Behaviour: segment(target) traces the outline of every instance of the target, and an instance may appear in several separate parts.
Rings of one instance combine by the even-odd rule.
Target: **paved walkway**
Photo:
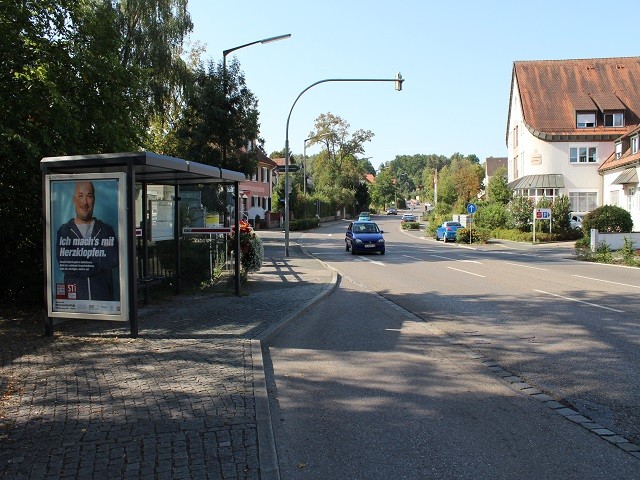
[[[265,265],[261,271],[250,276],[246,296],[181,296],[165,304],[150,305],[139,310],[140,336],[132,340],[127,323],[73,321],[57,327],[55,337],[35,339],[27,352],[0,346],[0,479],[130,478],[141,479],[276,479],[277,466],[264,379],[260,339],[271,334],[328,293],[336,284],[336,275],[291,242],[289,258],[284,256],[283,232],[260,232],[265,242]]]

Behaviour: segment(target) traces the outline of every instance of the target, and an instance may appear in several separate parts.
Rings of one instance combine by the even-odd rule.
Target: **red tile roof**
[[[631,150],[628,141],[629,138],[634,135],[640,133],[640,125],[638,125],[620,139],[622,141],[627,140],[626,144],[627,148],[622,153],[621,158],[616,158],[615,150],[601,165],[597,170],[601,173],[605,171],[614,169],[625,166],[636,164],[640,164],[640,152],[631,155]]]
[[[615,128],[599,125],[594,128],[576,128],[576,111],[590,111],[619,110],[625,108],[625,125],[635,127],[640,121],[640,57],[624,57],[593,59],[537,61],[514,61],[511,96],[515,94],[514,88],[517,81],[524,118],[529,130],[541,137],[552,135],[590,136],[595,135],[620,136],[629,131],[629,127]]]
[[[501,167],[508,167],[508,157],[487,157],[485,160],[485,168],[487,176],[492,176],[497,169]]]

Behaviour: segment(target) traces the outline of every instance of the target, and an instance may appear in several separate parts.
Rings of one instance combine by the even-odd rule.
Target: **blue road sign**
[[[477,207],[475,204],[471,203],[470,202],[467,206],[467,211],[469,214],[473,214],[477,211]]]

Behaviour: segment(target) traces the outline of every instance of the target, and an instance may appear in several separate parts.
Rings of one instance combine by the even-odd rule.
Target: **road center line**
[[[508,262],[503,262],[506,264],[520,267],[525,268],[534,269],[543,271],[547,271],[549,269],[543,268],[530,266],[516,263]]]
[[[424,259],[416,257],[415,257],[408,255],[402,255],[405,257],[415,260],[420,261]]]
[[[456,261],[456,259],[448,257],[437,255],[431,255],[432,257],[444,259],[454,261]]]
[[[446,267],[449,269],[454,270],[459,272],[468,274],[484,278],[486,276],[470,272],[452,267]]]
[[[574,277],[586,279],[596,281],[618,285],[627,287],[636,288],[640,289],[640,286],[636,285],[625,284],[623,283],[611,281],[584,276],[578,275],[573,275]]]
[[[576,302],[603,309],[611,311],[620,313],[624,313],[624,311],[608,307],[603,306],[573,298],[563,296],[540,290],[533,289],[533,291],[544,294],[564,299],[565,300]]]
[[[383,263],[379,261],[370,260],[369,258],[363,257],[359,257],[358,256],[357,261],[364,261],[372,263],[377,265],[384,266],[384,263]]]

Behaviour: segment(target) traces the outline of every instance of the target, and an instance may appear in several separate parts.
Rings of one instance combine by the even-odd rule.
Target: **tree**
[[[373,204],[383,209],[386,205],[391,204],[395,207],[397,207],[396,202],[396,183],[391,173],[390,168],[387,167],[382,169],[376,177],[376,181],[371,185],[370,190],[371,200]]]
[[[313,165],[313,181],[315,191],[328,198],[339,206],[346,207],[355,206],[355,194],[367,170],[367,164],[356,157],[364,153],[364,143],[370,140],[373,136],[372,131],[358,130],[350,135],[349,131],[350,125],[338,116],[328,113],[315,118],[315,130],[309,134],[309,145],[322,144],[325,148],[315,157]]]
[[[477,196],[481,189],[481,185],[484,174],[484,169],[476,162],[477,158],[476,156],[465,157],[460,154],[453,154],[451,164],[444,167],[438,172],[438,201],[442,201],[448,204],[457,205],[456,209],[463,213],[465,203],[474,200]]]
[[[487,190],[487,196],[489,201],[504,204],[506,205],[512,198],[512,190],[508,187],[507,180],[507,171],[506,167],[502,166],[497,169],[488,181]]]
[[[29,2],[2,2],[0,13],[2,32],[0,39],[0,97],[4,101],[0,113],[0,158],[4,165],[0,177],[0,218],[8,237],[0,256],[0,262],[7,271],[0,282],[0,292],[7,298],[31,301],[35,298],[42,298],[42,259],[41,250],[42,230],[40,158],[48,156],[135,150],[141,145],[145,132],[143,103],[144,95],[140,93],[139,70],[122,66],[118,55],[122,40],[116,27],[116,13],[109,2],[33,0]]]
[[[532,215],[534,207],[533,201],[528,197],[515,197],[508,203],[508,208],[511,223],[522,232],[526,232],[530,230],[532,221]]]
[[[175,155],[194,161],[242,172],[248,175],[252,174],[257,167],[257,146],[247,150],[245,146],[259,140],[258,105],[256,98],[246,86],[244,77],[240,70],[238,61],[234,59],[227,71],[227,91],[225,96],[222,79],[222,64],[209,63],[206,68],[202,65],[194,72],[192,85],[187,91],[185,97],[185,107],[177,123],[177,146]],[[223,148],[226,144],[226,156],[223,161]]]
[[[166,109],[167,102],[175,91],[184,88],[190,80],[189,70],[182,56],[184,40],[194,27],[187,9],[188,0],[110,0],[116,15],[115,22],[120,33],[121,43],[119,54],[121,65],[127,69],[136,68],[139,73],[142,86],[148,105],[147,113],[150,117],[155,114],[163,115]]]

